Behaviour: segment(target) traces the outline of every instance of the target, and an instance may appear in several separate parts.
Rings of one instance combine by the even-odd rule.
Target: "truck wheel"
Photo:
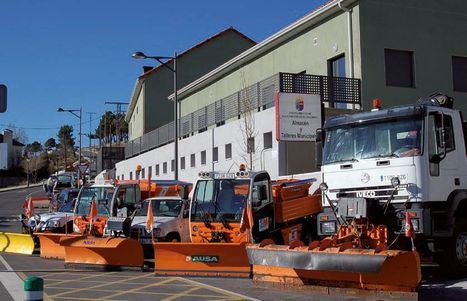
[[[451,239],[447,240],[447,245],[445,246],[446,250],[445,254],[440,254],[439,258],[439,262],[441,266],[443,273],[450,276],[463,276],[467,275],[467,219],[461,219],[457,218],[455,223],[453,235]]]
[[[180,242],[181,240],[179,235],[177,234],[179,233],[169,233],[166,237],[166,242]]]

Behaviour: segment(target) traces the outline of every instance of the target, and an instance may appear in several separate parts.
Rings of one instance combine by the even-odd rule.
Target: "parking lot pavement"
[[[329,296],[306,290],[302,290],[295,288],[274,288],[256,284],[249,279],[206,278],[194,277],[157,277],[151,272],[128,271],[120,272],[104,272],[65,270],[63,261],[41,259],[38,255],[30,256],[2,253],[1,255],[23,280],[28,276],[38,276],[44,278],[46,299],[63,300],[93,300],[97,299],[108,300],[237,300],[308,300],[383,300],[383,298],[368,297],[364,298],[350,295],[335,295]],[[420,300],[467,300],[467,279],[459,280],[448,280],[437,277],[431,277],[424,280],[420,293]],[[0,296],[8,296],[5,289],[0,285]],[[0,281],[5,272],[0,267]],[[1,298],[2,301],[9,299]]]

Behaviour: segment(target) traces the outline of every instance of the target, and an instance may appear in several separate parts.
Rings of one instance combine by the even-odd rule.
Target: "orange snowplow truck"
[[[207,172],[201,172],[195,187],[190,206],[190,230],[191,242],[185,243],[173,243],[157,242],[153,243],[155,255],[155,273],[159,275],[183,275],[206,276],[239,277],[250,277],[251,271],[245,247],[247,243],[258,242],[269,240],[284,244],[293,244],[305,239],[305,227],[312,227],[315,223],[313,217],[321,211],[321,195],[309,195],[309,188],[316,179],[300,180],[287,180],[272,182],[267,171],[253,172],[242,170],[231,173]]]
[[[75,206],[73,220],[73,232],[64,234],[52,233],[37,233],[41,246],[41,257],[63,259],[67,265],[98,265],[106,267],[119,266],[143,266],[143,258],[141,246],[138,241],[128,238],[131,224],[131,217],[140,206],[141,201],[149,197],[161,195],[173,195],[182,189],[171,181],[154,181],[148,180],[122,181],[118,182],[106,180],[82,187],[78,196]],[[96,211],[96,215],[91,217],[90,210],[94,201]],[[121,256],[127,253],[133,256]]]

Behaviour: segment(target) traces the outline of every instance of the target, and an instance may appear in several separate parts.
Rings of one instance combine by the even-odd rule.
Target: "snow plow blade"
[[[307,247],[299,247],[292,249],[287,246],[269,245],[262,247],[258,245],[249,245],[247,249],[249,261],[253,266],[253,280],[259,282],[269,282],[286,285],[311,285],[344,288],[394,292],[417,292],[421,279],[420,259],[417,252],[408,251],[388,250],[381,251],[357,249],[352,248],[341,251],[337,248],[331,248],[324,251],[311,250]]]
[[[78,237],[62,237],[59,244],[64,247],[65,255],[65,263],[66,267],[88,268],[106,270],[118,270],[124,267],[137,268],[142,268],[144,264],[143,250],[141,244],[136,240],[130,238],[114,237],[103,237],[82,236]]]
[[[34,251],[34,242],[32,236],[28,234],[23,234],[7,232],[0,232],[0,251],[3,252],[23,254],[31,255]]]
[[[33,235],[38,237],[40,245],[40,257],[43,258],[54,259],[58,259],[62,260],[65,259],[65,251],[64,247],[60,245],[60,239],[63,237],[83,237],[83,234],[74,234],[52,233],[34,233]]]
[[[154,242],[155,264],[155,275],[199,276],[214,277],[235,277],[248,278],[251,274],[251,269],[246,252],[245,243],[174,243]]]

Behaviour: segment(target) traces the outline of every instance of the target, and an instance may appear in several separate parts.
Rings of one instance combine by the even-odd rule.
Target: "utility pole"
[[[90,159],[89,174],[91,177],[92,163],[93,165],[94,155],[92,145],[92,141],[91,137],[92,131],[92,115],[97,113],[93,112],[87,112],[87,113],[89,116],[89,136],[88,134],[89,140],[89,149]]]

